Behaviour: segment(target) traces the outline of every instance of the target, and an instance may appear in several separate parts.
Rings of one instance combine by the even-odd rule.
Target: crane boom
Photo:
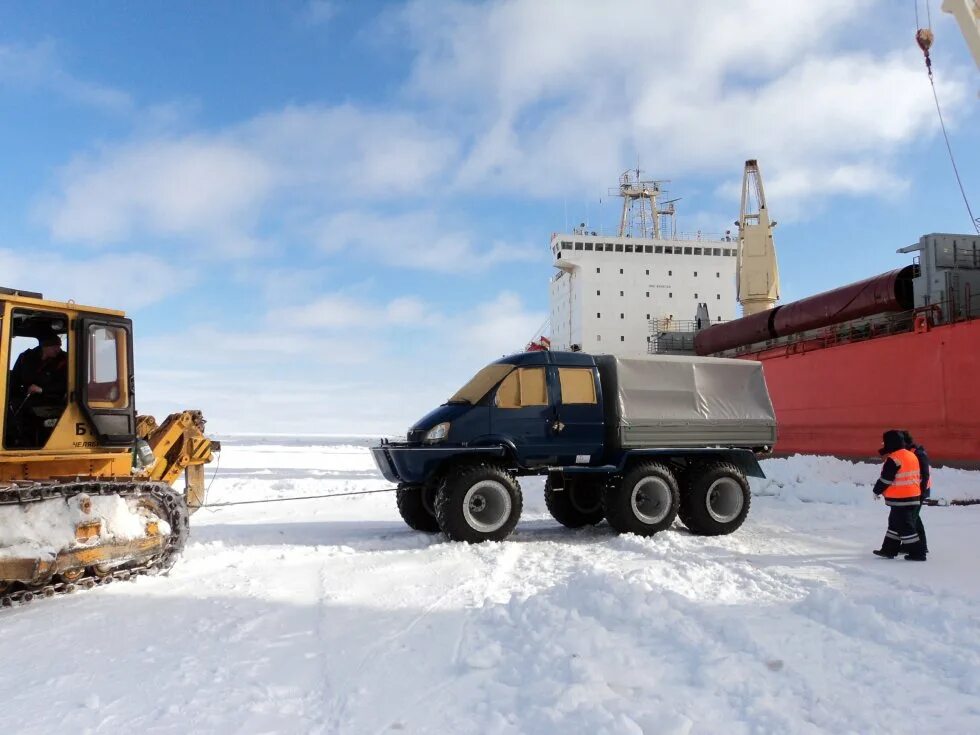
[[[942,10],[954,16],[957,22],[978,67],[980,67],[980,0],[943,0]]]
[[[746,161],[744,170],[740,214],[737,224],[739,228],[739,241],[737,271],[738,300],[743,309],[743,315],[748,315],[771,309],[779,298],[779,276],[772,230],[776,223],[770,222],[760,169],[755,159]]]

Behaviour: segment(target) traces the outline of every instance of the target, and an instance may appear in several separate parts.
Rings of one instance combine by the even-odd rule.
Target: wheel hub
[[[707,511],[711,518],[720,523],[729,523],[738,517],[742,510],[744,503],[742,488],[733,478],[723,477],[714,481],[709,488],[705,498]]]
[[[463,504],[463,513],[465,521],[471,528],[484,533],[491,533],[504,526],[511,514],[513,504],[507,488],[501,483],[494,480],[484,480],[473,485],[466,493]]]
[[[671,490],[665,481],[658,477],[645,477],[637,482],[632,490],[630,499],[633,515],[644,524],[654,525],[664,520],[670,512],[672,496]]]

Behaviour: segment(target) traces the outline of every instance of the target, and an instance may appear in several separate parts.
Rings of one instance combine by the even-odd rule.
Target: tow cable
[[[214,509],[224,507],[242,505],[263,503],[318,499],[394,492],[398,489],[396,488],[385,488],[376,490],[353,491],[337,493],[332,493],[316,495],[298,496],[251,500],[220,502],[222,503],[207,503],[200,506],[200,508],[209,509]]]

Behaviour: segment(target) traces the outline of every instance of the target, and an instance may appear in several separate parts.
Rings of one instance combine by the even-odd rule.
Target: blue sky
[[[203,408],[214,432],[398,432],[490,358],[521,348],[546,319],[550,233],[588,217],[591,227],[611,229],[617,206],[604,195],[622,170],[640,163],[649,175],[670,179],[682,230],[721,231],[735,219],[742,161],[758,157],[766,182],[787,300],[906,264],[894,251],[933,231],[962,232],[971,229],[951,173],[914,32],[914,4],[867,0],[607,3],[526,1],[470,3],[423,0],[408,3],[332,2],[7,3],[0,6],[0,162],[0,267],[3,284],[42,291],[51,297],[125,308],[136,320],[140,410],[163,413],[183,407]],[[952,19],[931,2],[937,82],[965,185],[976,210],[980,201],[980,76]]]

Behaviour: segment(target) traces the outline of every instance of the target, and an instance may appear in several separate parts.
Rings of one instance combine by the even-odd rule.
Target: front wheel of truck
[[[603,487],[604,477],[598,478],[583,476],[574,478],[565,476],[562,488],[554,488],[551,477],[546,480],[544,494],[546,506],[555,520],[569,528],[579,528],[600,523],[605,516],[603,506]]]
[[[749,484],[745,476],[739,468],[727,462],[714,462],[692,466],[686,473],[679,514],[680,519],[691,532],[697,535],[713,536],[730,534],[742,525],[749,511],[751,496]]]
[[[655,462],[643,462],[630,468],[620,480],[609,484],[603,496],[603,502],[606,518],[612,528],[620,533],[633,533],[643,536],[650,536],[671,526],[677,514],[679,505],[679,493],[676,479],[668,466]]]
[[[397,488],[396,495],[397,506],[401,516],[407,525],[414,530],[431,533],[437,533],[440,529],[434,513],[434,503],[436,491],[434,486],[427,484],[422,486],[416,485],[404,485]]]
[[[505,469],[493,464],[481,463],[472,465],[465,465],[445,475],[438,489],[435,499],[435,516],[439,527],[450,540],[477,543],[488,541],[501,541],[510,535],[518,522],[522,509],[522,496],[520,487],[515,478]]]

